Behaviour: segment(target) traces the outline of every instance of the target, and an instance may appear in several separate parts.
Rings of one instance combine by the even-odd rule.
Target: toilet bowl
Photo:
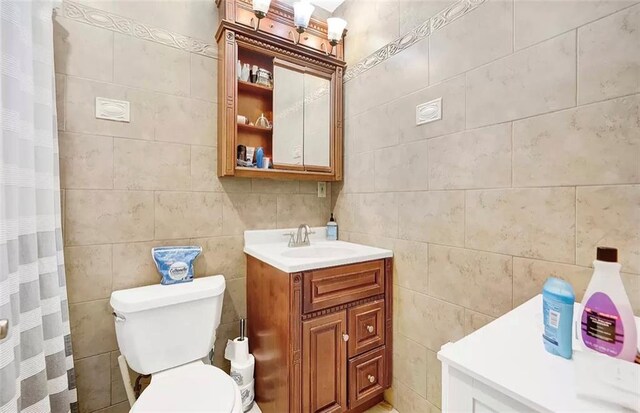
[[[242,413],[242,405],[239,387],[228,375],[218,368],[204,363],[215,342],[215,331],[220,322],[225,281],[222,275],[194,279],[188,283],[169,285],[154,285],[113,292],[110,301],[113,311],[119,348],[129,367],[141,374],[151,374],[151,382],[132,406],[131,412],[140,413],[163,412],[189,412]]]

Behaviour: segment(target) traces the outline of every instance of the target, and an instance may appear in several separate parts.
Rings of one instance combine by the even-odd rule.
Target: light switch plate
[[[318,182],[318,197],[321,198],[326,198],[326,190],[327,192],[326,182]]]
[[[439,98],[416,106],[416,125],[420,125],[435,121],[442,119],[442,98]]]
[[[123,122],[130,122],[130,102],[100,97],[96,97],[95,114],[96,118],[109,120]]]

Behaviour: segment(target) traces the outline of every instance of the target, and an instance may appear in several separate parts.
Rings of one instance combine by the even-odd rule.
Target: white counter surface
[[[311,247],[288,247],[288,237],[284,235],[298,229],[261,230],[245,231],[244,239],[245,241],[244,252],[249,255],[262,261],[284,272],[290,273],[368,261],[392,257],[393,251],[341,241],[327,241],[325,237],[326,227],[314,227],[310,236]]]

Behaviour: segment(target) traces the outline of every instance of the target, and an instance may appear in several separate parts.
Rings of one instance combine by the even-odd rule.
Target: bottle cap
[[[610,262],[618,262],[617,257],[617,250],[616,248],[606,247],[598,247],[597,250],[597,255],[596,259],[599,261]]]

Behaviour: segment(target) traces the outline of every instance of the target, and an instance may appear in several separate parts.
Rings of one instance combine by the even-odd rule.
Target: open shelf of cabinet
[[[271,134],[272,130],[272,128],[266,128],[253,125],[243,124],[238,123],[240,124],[236,125],[238,126],[238,130],[244,130],[266,134]]]
[[[269,96],[271,96],[273,92],[273,88],[254,83],[242,81],[243,80],[238,80],[238,90],[240,93],[242,92],[259,94]]]

